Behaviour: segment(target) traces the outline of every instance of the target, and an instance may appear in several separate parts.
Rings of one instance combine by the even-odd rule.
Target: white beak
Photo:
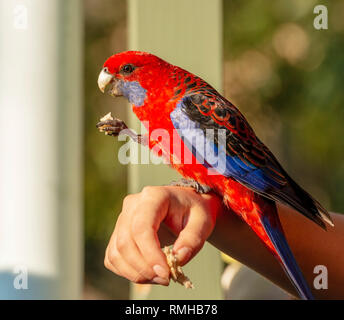
[[[104,93],[106,86],[112,81],[113,77],[112,75],[107,72],[103,69],[100,73],[98,79],[98,85],[100,90]]]

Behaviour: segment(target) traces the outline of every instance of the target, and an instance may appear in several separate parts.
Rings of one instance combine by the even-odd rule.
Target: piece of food
[[[163,248],[163,251],[166,256],[168,265],[169,265],[171,274],[171,278],[172,278],[174,282],[177,282],[184,286],[184,287],[188,289],[190,288],[194,288],[194,286],[190,280],[183,272],[182,268],[178,265],[178,261],[176,256],[172,253],[172,251],[170,247],[167,246]]]
[[[109,120],[113,120],[114,118],[112,116],[111,112],[110,112],[104,116],[100,119],[101,122]]]
[[[101,119],[100,117],[100,122],[111,120],[115,120],[114,119],[112,116],[111,112],[110,112],[104,116]],[[108,135],[108,132],[104,131],[103,128],[112,126],[110,125],[104,125],[98,128],[100,132],[105,132],[105,135]]]

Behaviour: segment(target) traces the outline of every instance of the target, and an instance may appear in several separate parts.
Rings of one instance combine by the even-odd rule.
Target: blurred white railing
[[[82,161],[81,155],[82,137],[82,0],[30,0],[20,1],[0,1],[0,266],[0,299],[47,299],[58,298],[71,299],[80,297],[83,274],[82,259],[82,230],[81,219],[82,189],[81,185]]]

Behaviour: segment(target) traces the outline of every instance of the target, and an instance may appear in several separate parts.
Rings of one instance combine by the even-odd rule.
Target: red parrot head
[[[131,103],[137,106],[143,105],[148,93],[153,95],[156,87],[156,93],[161,90],[161,83],[166,83],[170,77],[170,72],[174,67],[168,63],[154,55],[148,53],[136,51],[128,51],[112,55],[104,64],[98,78],[98,85],[101,91],[106,92],[113,96],[125,96],[129,101]]]

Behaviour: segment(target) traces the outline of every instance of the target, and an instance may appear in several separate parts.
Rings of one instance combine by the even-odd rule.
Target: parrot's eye
[[[123,66],[122,67],[120,71],[120,73],[122,73],[124,75],[128,75],[132,73],[135,69],[135,67],[131,64],[127,64]]]

